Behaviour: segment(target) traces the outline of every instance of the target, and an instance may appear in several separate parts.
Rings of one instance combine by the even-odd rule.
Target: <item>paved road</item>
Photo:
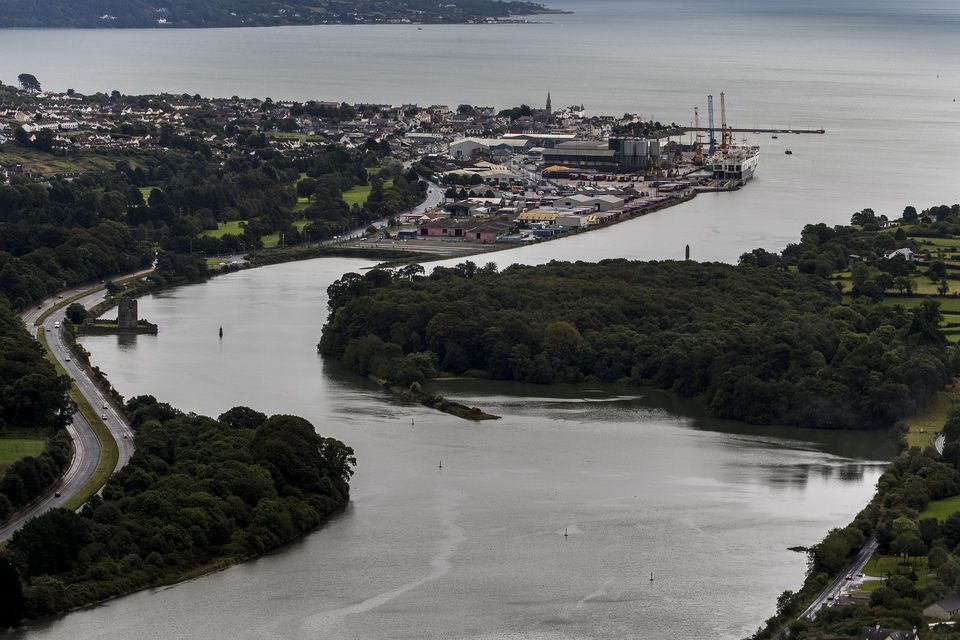
[[[73,416],[72,423],[66,427],[74,443],[74,456],[66,472],[50,491],[27,509],[0,528],[0,541],[6,540],[27,521],[53,508],[64,506],[87,482],[95,473],[102,451],[94,430],[78,411]],[[70,354],[63,339],[62,330],[65,309],[60,309],[49,315],[42,324],[50,351],[74,380],[74,384],[94,409],[107,417],[105,421],[118,445],[119,457],[115,470],[124,466],[129,460],[134,450],[132,429],[123,420],[120,413],[94,383],[88,373]],[[60,295],[46,299],[41,304],[22,313],[21,317],[31,335],[37,335],[36,319],[44,312],[65,299],[78,295],[90,287],[83,287],[65,291]],[[79,302],[89,308],[105,299],[106,292],[102,290],[81,298]]]
[[[840,595],[843,589],[848,583],[847,576],[856,576],[862,573],[867,563],[878,547],[876,539],[871,537],[860,551],[855,559],[850,564],[811,604],[799,617],[813,620],[821,608],[830,604]]]
[[[871,537],[860,551],[855,559],[811,604],[799,617],[813,620],[820,609],[833,603],[842,592],[847,583],[846,576],[856,576],[864,571],[865,566],[878,547],[877,541]],[[942,456],[945,443],[945,436],[941,433],[934,439],[934,446],[937,452]]]

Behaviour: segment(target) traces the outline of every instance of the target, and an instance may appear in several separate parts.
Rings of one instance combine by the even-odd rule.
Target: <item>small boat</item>
[[[793,152],[789,149],[786,149],[784,153],[787,155],[792,155]]]

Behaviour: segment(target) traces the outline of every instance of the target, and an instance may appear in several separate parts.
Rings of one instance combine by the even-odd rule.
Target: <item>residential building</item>
[[[938,601],[922,610],[924,617],[942,621],[946,621],[951,619],[960,613],[960,598],[954,597]]]

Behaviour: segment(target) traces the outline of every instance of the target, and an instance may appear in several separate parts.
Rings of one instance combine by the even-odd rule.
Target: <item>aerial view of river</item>
[[[349,510],[297,544],[255,561],[172,588],[146,591],[12,634],[32,638],[519,638],[744,637],[774,613],[776,595],[801,585],[806,557],[786,547],[812,544],[865,506],[892,446],[857,434],[759,428],[708,419],[694,406],[649,390],[611,387],[539,387],[473,382],[444,382],[444,393],[504,417],[480,425],[391,400],[372,384],[321,360],[314,349],[327,313],[325,287],[343,273],[370,265],[358,260],[324,259],[241,272],[144,298],[139,314],[160,325],[159,336],[84,337],[83,344],[125,397],[149,393],[184,410],[215,415],[235,405],[306,416],[323,432],[355,447],[359,461]],[[728,118],[738,127],[825,127],[826,135],[746,135],[764,150],[756,179],[738,193],[701,195],[692,202],[596,232],[490,255],[500,264],[620,257],[679,258],[688,243],[696,259],[731,261],[757,245],[780,250],[809,222],[842,223],[864,206],[895,217],[905,207],[958,202],[960,88],[959,7],[948,0],[811,2],[693,1],[557,0],[549,5],[576,11],[537,25],[342,26],[220,30],[72,31],[5,31],[0,38],[0,80],[30,71],[52,90],[192,93],[399,103],[541,104],[549,88],[555,105],[584,103],[590,113],[637,114],[687,124],[708,93],[726,92]]]
[[[704,195],[691,203],[595,241],[611,257],[678,258],[689,243],[695,259],[734,261],[743,251],[760,246],[776,251],[797,238],[803,225],[811,221],[848,222],[852,213],[866,207],[896,217],[907,204],[918,208],[960,201],[957,179],[960,138],[960,52],[955,37],[960,25],[960,4],[947,0],[892,1],[856,0],[802,2],[735,0],[719,4],[708,0],[556,0],[546,3],[575,13],[541,17],[548,25],[377,25],[195,30],[11,30],[0,36],[0,79],[10,83],[21,72],[33,73],[50,89],[133,93],[186,92],[206,95],[433,104],[469,103],[504,108],[524,103],[542,106],[549,89],[555,106],[583,104],[591,114],[641,113],[645,118],[690,125],[695,104],[706,123],[706,95],[725,92],[728,119],[735,127],[824,127],[826,135],[745,135],[763,150],[757,177],[741,193]],[[578,243],[563,241],[544,246],[559,259],[578,258]]]
[[[349,510],[306,539],[261,559],[174,587],[143,592],[33,627],[25,635],[46,640],[88,637],[115,639],[166,637],[201,638],[527,638],[744,637],[773,613],[777,594],[802,582],[807,558],[787,547],[816,543],[828,529],[845,524],[868,500],[884,464],[892,455],[892,443],[860,434],[748,426],[706,418],[696,406],[650,389],[595,386],[542,386],[454,380],[439,387],[444,394],[503,416],[500,421],[472,423],[421,407],[396,402],[370,382],[321,360],[314,349],[326,311],[326,286],[342,273],[368,266],[354,259],[320,259],[240,272],[141,299],[140,315],[160,324],[159,336],[85,337],[82,342],[124,396],[150,393],[185,410],[215,415],[237,404],[308,417],[322,434],[335,436],[354,446],[359,461]]]

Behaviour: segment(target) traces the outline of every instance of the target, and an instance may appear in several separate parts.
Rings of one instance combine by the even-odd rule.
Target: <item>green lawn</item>
[[[45,440],[41,439],[29,438],[12,437],[10,438],[0,438],[0,470],[20,459],[24,457],[39,455],[43,450],[45,446]]]
[[[139,191],[141,192],[144,202],[148,202],[152,190],[157,187],[151,186],[145,187],[139,187]]]
[[[958,398],[958,393],[956,389],[951,388],[946,390],[938,392],[933,401],[925,410],[908,420],[909,430],[907,438],[908,445],[923,448],[933,443],[935,436],[942,428],[947,419],[949,412]]]
[[[893,305],[901,305],[909,309],[917,306],[924,300],[929,298],[922,296],[888,296],[884,298],[884,304]],[[933,298],[940,303],[940,307],[942,312],[960,314],[960,298],[950,296],[942,297],[937,296]]]
[[[911,239],[920,244],[935,247],[942,247],[956,249],[960,249],[960,238],[947,238],[925,237],[911,237]]]
[[[883,582],[879,580],[868,580],[860,584],[858,588],[862,592],[866,592],[868,593],[876,590],[883,586]]]
[[[361,206],[365,204],[370,194],[372,187],[369,183],[368,185],[358,185],[343,193],[343,200],[350,206],[357,204]],[[389,178],[384,183],[385,188],[392,186],[393,179]],[[371,170],[368,167],[368,172]]]
[[[365,185],[358,185],[343,193],[343,200],[351,207],[356,204],[361,206],[366,203],[372,188],[370,184]]]
[[[927,558],[923,557],[914,558],[905,564],[901,564],[901,558],[894,556],[880,556],[875,554],[867,563],[864,572],[867,576],[881,578],[901,574],[905,575],[915,570],[917,577],[916,586],[926,585],[928,577]]]
[[[123,159],[134,167],[142,164],[134,155],[126,155],[122,157],[106,155],[101,155],[94,151],[83,151],[71,152],[64,156],[50,154],[35,149],[16,146],[12,144],[0,145],[0,165],[22,164],[30,170],[45,175],[68,172],[112,171],[117,161]]]
[[[942,522],[955,512],[960,511],[960,496],[953,497],[930,502],[925,510],[919,516],[919,518],[926,518],[935,517]]]
[[[293,211],[298,213],[302,211],[308,207],[310,203],[309,199],[304,197],[298,197],[297,203],[293,206]]]
[[[199,235],[208,237],[219,238],[228,235],[242,235],[244,230],[241,226],[241,224],[246,224],[246,220],[238,221],[220,222],[216,230],[207,230],[201,231]]]
[[[308,135],[292,132],[270,131],[265,133],[269,137],[284,139],[298,139],[302,141],[317,142],[322,142],[326,140],[326,137],[321,135]]]

